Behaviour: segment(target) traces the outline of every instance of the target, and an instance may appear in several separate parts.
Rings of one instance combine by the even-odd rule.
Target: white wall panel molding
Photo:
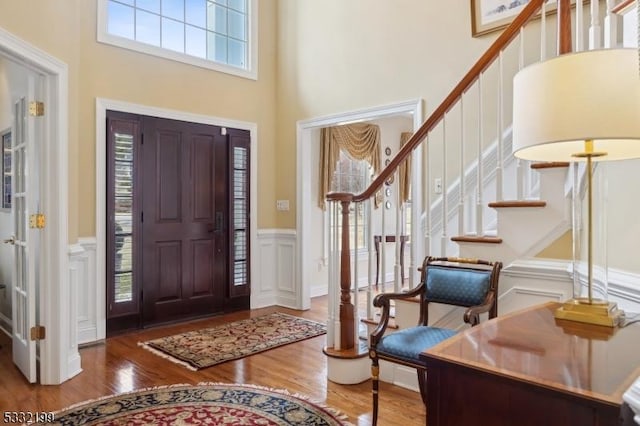
[[[76,299],[75,304],[76,308],[77,344],[84,344],[94,342],[105,338],[105,332],[104,327],[100,327],[98,320],[100,312],[104,310],[105,302],[104,294],[98,291],[95,278],[96,256],[96,237],[80,238],[76,244],[70,245],[69,250],[69,272],[70,282],[75,289]]]
[[[258,259],[255,263],[259,270],[252,277],[251,309],[275,305],[298,309],[302,309],[298,305],[300,286],[296,279],[296,231],[289,229],[262,229],[257,232]]]

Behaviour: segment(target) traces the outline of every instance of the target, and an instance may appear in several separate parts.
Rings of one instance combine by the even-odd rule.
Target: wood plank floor
[[[186,323],[149,329],[107,339],[104,343],[80,349],[83,372],[59,386],[29,385],[11,361],[11,340],[0,332],[0,411],[48,411],[57,410],[85,400],[146,387],[180,383],[194,384],[204,382],[249,383],[303,394],[343,412],[354,425],[370,425],[372,409],[370,380],[356,385],[340,385],[327,380],[327,361],[322,351],[327,336],[321,336],[288,345],[238,360],[228,362],[195,372],[161,358],[139,347],[137,342],[265,314],[278,311],[322,322],[326,320],[326,297],[312,299],[312,308],[305,312],[276,307],[247,311]],[[379,425],[424,425],[425,410],[418,393],[381,382]]]

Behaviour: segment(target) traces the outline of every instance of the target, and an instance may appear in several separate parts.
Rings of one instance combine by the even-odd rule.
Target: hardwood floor
[[[327,381],[327,363],[322,351],[326,339],[324,335],[274,349],[238,360],[228,362],[195,372],[161,358],[139,347],[137,342],[195,329],[214,326],[223,323],[278,311],[322,322],[326,321],[326,297],[312,299],[312,308],[305,312],[276,307],[241,312],[175,325],[159,327],[110,338],[103,343],[80,349],[83,372],[59,386],[29,385],[12,362],[10,338],[0,332],[0,411],[53,411],[86,400],[147,387],[180,383],[194,384],[204,382],[248,383],[301,393],[341,411],[356,425],[371,425],[371,380],[355,385],[341,385]],[[392,426],[397,425],[407,426],[424,424],[425,410],[418,393],[381,382],[379,424]]]

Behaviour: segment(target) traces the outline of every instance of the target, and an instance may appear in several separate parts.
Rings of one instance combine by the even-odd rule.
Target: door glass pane
[[[131,301],[133,297],[133,291],[132,287],[133,277],[133,192],[134,188],[133,169],[134,156],[133,145],[134,139],[132,135],[115,133],[114,152],[114,249],[114,263],[113,267],[114,273],[114,299],[115,303]]]

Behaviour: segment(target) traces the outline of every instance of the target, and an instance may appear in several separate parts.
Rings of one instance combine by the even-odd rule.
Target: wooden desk
[[[625,328],[614,329],[553,319],[553,312],[559,304],[549,303],[484,322],[474,328],[468,329],[421,354],[427,365],[427,409],[429,426],[452,425],[546,425],[618,425],[622,395],[640,374],[640,323],[632,324]]]
[[[376,276],[375,285],[378,285],[379,280],[380,260],[380,244],[382,241],[382,235],[374,235],[374,244],[376,256]],[[400,256],[401,276],[401,280],[404,284],[404,254],[405,244],[409,239],[409,235],[400,235]],[[395,243],[396,239],[395,235],[385,235],[385,242],[391,242]]]

